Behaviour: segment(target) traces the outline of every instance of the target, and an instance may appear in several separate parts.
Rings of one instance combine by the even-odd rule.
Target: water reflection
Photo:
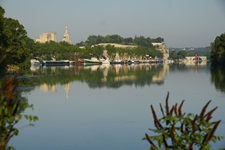
[[[79,81],[84,82],[91,88],[104,88],[102,87],[111,88],[119,88],[126,85],[138,87],[138,86],[142,87],[146,85],[156,84],[160,85],[164,84],[164,81],[169,72],[186,72],[193,71],[197,73],[202,71],[211,72],[211,82],[215,84],[216,89],[222,92],[225,92],[225,85],[223,84],[225,81],[225,69],[220,67],[211,67],[210,70],[204,68],[210,68],[210,65],[205,62],[199,63],[193,63],[171,64],[146,64],[124,65],[95,65],[83,66],[49,67],[40,67],[32,68],[32,72],[30,80],[31,83],[35,83],[35,86],[39,86],[42,91],[47,92],[57,92],[57,84],[63,85],[65,91],[66,97],[68,97],[70,88],[70,83],[75,81]]]
[[[119,88],[122,86],[126,85],[142,86],[154,84],[158,84],[159,85],[164,84],[165,77],[167,76],[169,72],[184,72],[192,70],[197,73],[200,71],[210,71],[211,75],[211,82],[214,83],[216,89],[222,92],[225,92],[225,85],[223,84],[225,81],[225,67],[214,66],[210,67],[210,64],[207,64],[207,62],[203,62],[199,63],[193,63],[171,64],[152,64],[118,65],[97,65],[83,66],[49,67],[35,67],[31,68],[33,78],[31,82],[36,84],[36,86],[40,86],[41,90],[47,92],[57,92],[57,84],[64,85],[66,94],[68,97],[69,86],[70,82],[79,81],[87,83],[90,88],[101,88],[105,87],[110,88]],[[207,66],[211,70],[205,69]]]
[[[68,97],[70,87],[70,83],[75,81],[79,81],[87,83],[90,88],[101,88],[105,87],[110,88],[119,88],[126,85],[133,85],[136,87],[140,86],[141,87],[146,85],[157,84],[159,85],[164,84],[164,81],[169,72],[183,72],[192,70],[197,73],[200,71],[210,71],[204,68],[211,66],[205,62],[199,63],[193,63],[171,64],[146,64],[124,65],[97,65],[81,66],[49,67],[32,67],[31,69],[33,78],[30,78],[32,83],[35,83],[36,86],[40,86],[40,89],[45,92],[57,92],[57,84],[63,85],[67,96]],[[223,68],[219,67],[211,67],[211,80],[215,85],[216,89],[225,92],[225,88],[224,81],[225,72]]]
[[[225,91],[225,83],[224,85],[225,81],[225,67],[223,66],[211,66],[211,70],[210,68],[211,74],[211,82],[214,83],[216,89],[224,93]]]
[[[124,85],[130,85],[141,86],[153,84],[163,84],[164,80],[167,75],[169,71],[169,66],[165,64],[161,65],[140,64],[138,65],[97,65],[83,66],[61,67],[41,67],[36,69],[32,68],[32,77],[33,83],[36,83],[36,86],[40,86],[41,90],[45,91],[54,92],[57,90],[57,84],[64,85],[68,92],[69,83],[74,81],[78,81],[85,82],[89,85],[90,88],[100,88],[104,87],[111,88],[118,88]]]

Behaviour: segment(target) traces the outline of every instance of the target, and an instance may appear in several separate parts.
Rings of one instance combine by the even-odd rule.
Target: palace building
[[[70,39],[70,36],[68,31],[68,27],[66,25],[66,29],[64,35],[62,39],[62,41],[66,42],[70,44],[72,43]]]
[[[48,32],[40,34],[38,38],[35,40],[35,42],[44,43],[51,41],[57,42],[57,36],[56,38],[57,33],[55,32]],[[68,32],[68,28],[66,25],[66,29],[64,35],[62,39],[62,41],[66,42],[70,44],[72,44],[72,43],[70,39],[69,30]]]
[[[38,36],[40,37],[35,40],[37,42],[43,43],[47,42],[52,41],[56,42],[56,37],[57,33],[55,32],[46,32],[48,33],[43,33]]]

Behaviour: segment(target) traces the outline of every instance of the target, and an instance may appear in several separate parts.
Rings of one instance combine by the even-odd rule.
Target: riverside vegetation
[[[25,98],[21,96],[21,91],[18,89],[20,81],[18,76],[9,77],[5,75],[0,79],[0,150],[15,149],[12,147],[8,147],[8,143],[12,137],[19,134],[19,128],[15,126],[24,118],[30,123],[28,125],[33,125],[31,123],[38,120],[38,117],[30,115],[24,114],[24,111],[28,108],[32,108],[33,106],[28,104],[28,102]],[[4,17],[4,10],[0,5],[0,65],[0,72],[4,74],[9,64],[12,65],[16,65],[22,68],[26,67],[27,64],[30,63],[29,50],[26,46],[25,42],[29,39],[27,38],[25,28],[21,25],[20,25],[18,21],[13,19]]]
[[[187,114],[182,112],[182,108],[184,103],[184,99],[179,106],[177,103],[170,108],[169,103],[169,94],[168,92],[165,102],[165,110],[160,102],[160,109],[162,113],[162,117],[158,119],[158,117],[153,106],[151,104],[151,109],[153,116],[154,121],[155,129],[151,128],[148,130],[152,131],[154,135],[149,136],[148,134],[145,134],[145,138],[150,144],[152,150],[165,149],[174,149],[193,150],[195,146],[202,150],[209,150],[211,146],[210,143],[211,141],[215,142],[224,138],[223,136],[215,136],[214,134],[221,121],[221,120],[211,122],[212,117],[213,119],[212,113],[219,107],[216,107],[211,110],[207,112],[207,108],[211,102],[211,100],[206,103],[199,114],[187,113]]]
[[[0,88],[0,150],[10,149],[14,149],[12,147],[8,147],[8,143],[10,139],[14,136],[19,134],[19,129],[15,126],[24,118],[30,122],[27,126],[33,126],[32,122],[34,122],[38,120],[38,118],[39,117],[30,115],[24,114],[24,111],[28,108],[33,108],[33,106],[28,104],[28,102],[26,98],[22,97],[20,92],[18,89],[19,81],[16,76],[8,78],[7,78],[0,82],[1,87]]]

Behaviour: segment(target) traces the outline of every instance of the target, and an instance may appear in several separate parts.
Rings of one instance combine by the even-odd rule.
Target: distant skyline
[[[31,0],[22,0],[18,1],[8,0],[0,0],[0,4],[5,10],[5,16],[19,20],[21,24],[23,24],[28,33],[29,37],[35,40],[41,33],[48,32],[57,32],[57,41],[61,41],[67,24],[70,35],[73,44],[86,40],[91,35],[106,35],[117,34],[123,37],[129,37],[142,36],[154,38],[160,37],[164,38],[165,42],[168,47],[182,48],[183,47],[203,47],[208,46],[214,41],[215,37],[220,35],[225,32],[225,0],[144,0],[74,0],[66,0],[62,1],[56,0],[41,0],[37,1]]]

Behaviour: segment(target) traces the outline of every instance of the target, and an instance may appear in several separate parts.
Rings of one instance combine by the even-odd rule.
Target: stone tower
[[[69,32],[68,31],[68,27],[66,25],[66,29],[64,35],[62,39],[62,41],[66,42],[70,44],[72,43],[70,39]]]
[[[52,41],[56,42],[56,37],[57,33],[55,32],[46,32],[48,33],[44,33],[40,34],[39,38],[38,38],[35,40],[36,42],[43,43],[47,42]]]

